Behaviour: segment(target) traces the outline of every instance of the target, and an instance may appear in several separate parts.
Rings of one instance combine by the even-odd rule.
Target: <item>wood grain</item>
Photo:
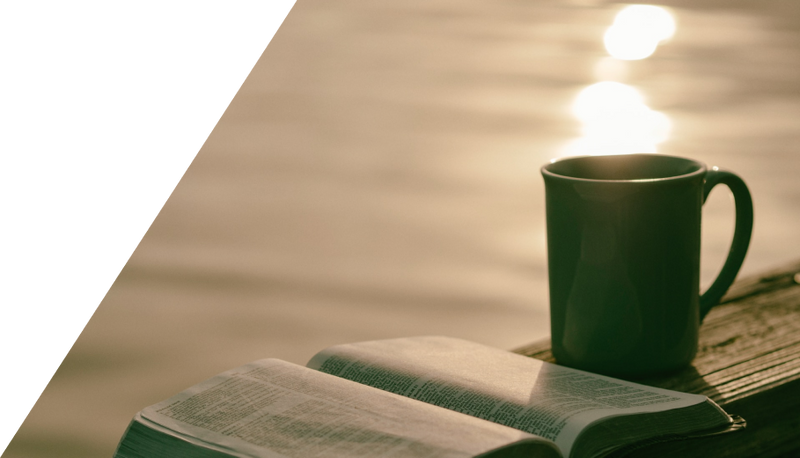
[[[796,437],[800,427],[800,336],[800,261],[781,268],[737,281],[720,304],[710,312],[701,328],[698,353],[692,365],[677,373],[634,381],[648,385],[708,396],[728,412],[745,418],[747,426],[743,432],[707,438],[655,445],[637,450],[626,456],[645,457],[670,456],[743,457],[800,456],[800,440]],[[549,339],[518,348],[515,352],[554,363]]]

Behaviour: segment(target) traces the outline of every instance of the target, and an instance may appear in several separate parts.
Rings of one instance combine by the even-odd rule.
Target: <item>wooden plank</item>
[[[800,440],[797,433],[800,429],[800,374],[800,261],[761,275],[742,279],[734,284],[719,306],[711,310],[701,328],[698,353],[692,365],[679,372],[665,376],[631,380],[648,385],[706,395],[725,408],[727,412],[745,417],[747,428],[742,432],[714,437],[661,444],[637,450],[626,456],[639,457],[677,456],[728,457],[745,457],[800,456]],[[518,348],[515,352],[554,363],[549,339]]]

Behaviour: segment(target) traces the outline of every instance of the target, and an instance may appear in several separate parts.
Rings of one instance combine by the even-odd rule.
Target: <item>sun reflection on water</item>
[[[594,155],[644,153],[657,152],[657,145],[668,138],[671,128],[671,121],[666,115],[647,106],[644,96],[632,86],[622,83],[628,75],[627,61],[644,59],[652,55],[659,44],[672,37],[675,32],[675,21],[668,11],[660,7],[649,5],[630,5],[620,11],[604,36],[605,47],[611,56],[601,59],[595,67],[595,74],[600,81],[582,89],[573,101],[572,113],[581,123],[581,137],[573,141],[562,150],[561,155]]]
[[[582,137],[567,146],[566,154],[622,154],[644,152],[656,152],[656,145],[667,139],[671,128],[671,122],[667,116],[648,107],[639,91],[628,85],[611,81],[604,81],[588,86],[579,93],[572,106],[572,113],[582,122]]]
[[[622,10],[617,14],[613,24],[606,32],[604,36],[604,42],[606,49],[610,55],[618,59],[627,60],[638,60],[646,58],[652,55],[660,43],[669,39],[674,35],[676,26],[673,16],[663,8],[651,5],[630,5]]]

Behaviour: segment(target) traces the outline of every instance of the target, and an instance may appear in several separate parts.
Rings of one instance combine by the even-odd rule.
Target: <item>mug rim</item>
[[[707,170],[707,166],[703,163],[699,161],[685,157],[661,154],[657,153],[631,153],[633,154],[603,155],[592,155],[570,156],[554,159],[540,168],[542,175],[560,179],[575,180],[575,181],[597,183],[636,183],[659,182],[680,180],[700,175],[705,174]],[[698,166],[697,170],[685,174],[654,178],[630,179],[609,179],[587,178],[575,177],[554,172],[548,169],[551,165],[563,162],[581,160],[592,158],[599,158],[620,157],[623,156],[654,157],[659,157],[675,159],[686,161]]]

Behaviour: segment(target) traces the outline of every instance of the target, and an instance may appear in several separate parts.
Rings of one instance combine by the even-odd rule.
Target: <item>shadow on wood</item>
[[[665,376],[634,380],[647,385],[706,395],[731,414],[743,417],[748,423],[743,432],[706,438],[659,444],[636,450],[624,456],[638,457],[680,456],[685,457],[761,457],[800,456],[800,440],[797,436],[800,426],[800,335],[800,261],[786,267],[737,281],[719,304],[707,316],[701,329],[698,353],[691,366],[679,372]],[[550,350],[550,341],[546,340],[513,350],[518,353],[551,362],[556,362]]]

